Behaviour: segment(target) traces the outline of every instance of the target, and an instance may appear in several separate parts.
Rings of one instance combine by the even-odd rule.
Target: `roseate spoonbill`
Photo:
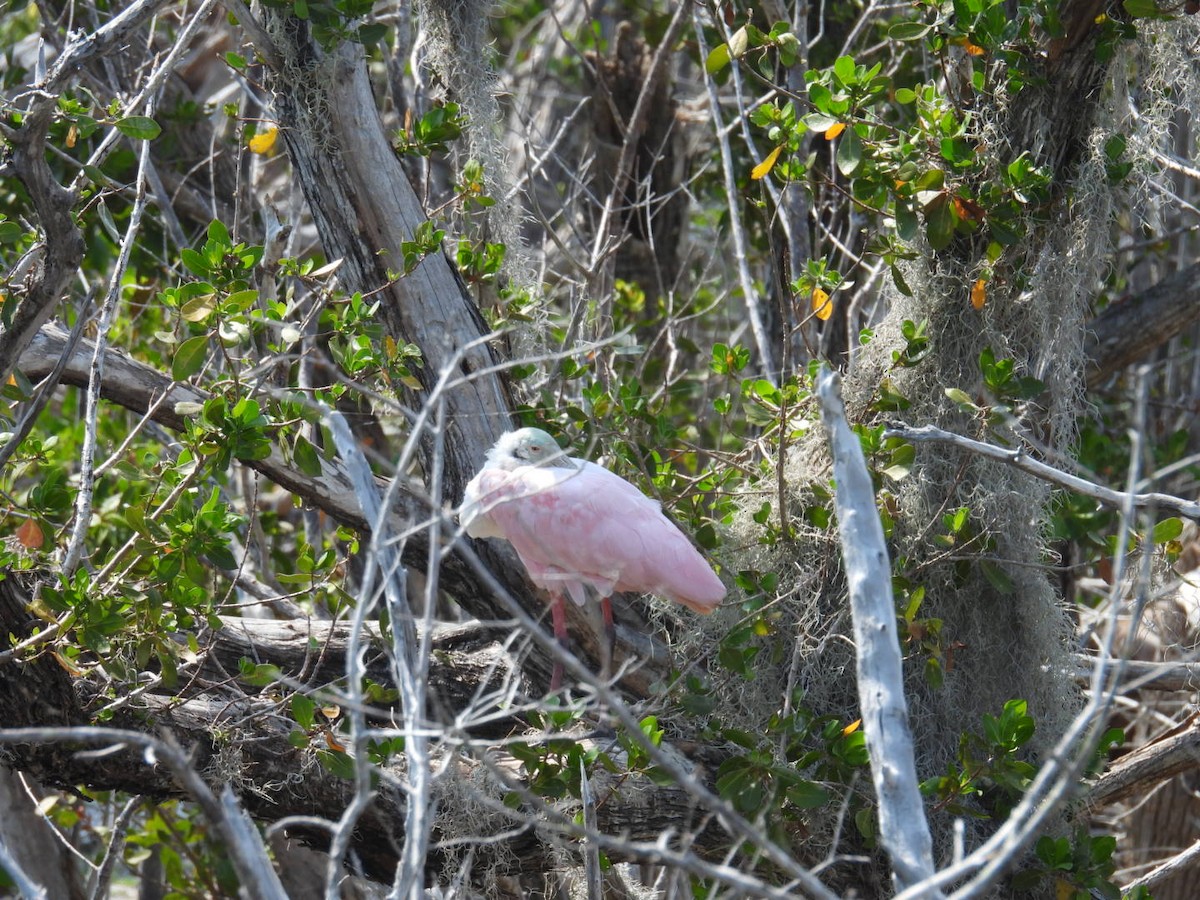
[[[609,646],[614,636],[611,593],[621,591],[655,594],[678,602],[701,614],[712,613],[725,595],[724,585],[684,534],[661,512],[660,505],[626,480],[595,463],[568,456],[547,432],[534,428],[524,428],[503,434],[486,456],[485,465],[466,487],[460,519],[470,537],[501,537],[511,542],[534,584],[551,594],[554,633],[561,646],[567,646],[564,592],[582,607],[588,586],[600,597]],[[550,690],[560,687],[562,664],[556,662]]]

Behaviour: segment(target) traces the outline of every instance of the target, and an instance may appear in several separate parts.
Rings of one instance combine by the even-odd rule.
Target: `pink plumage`
[[[621,477],[591,462],[566,456],[546,432],[528,428],[504,434],[487,456],[487,463],[466,488],[461,519],[471,537],[503,537],[511,542],[534,583],[560,598],[564,591],[582,606],[588,585],[604,600],[615,591],[650,593],[670,599],[702,614],[712,613],[725,595],[724,585],[682,532],[663,515],[657,503]]]

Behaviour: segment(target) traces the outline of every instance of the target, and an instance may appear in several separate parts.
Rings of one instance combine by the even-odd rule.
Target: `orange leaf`
[[[953,201],[956,212],[960,219],[971,221],[981,221],[985,218],[986,212],[983,206],[977,202],[968,198],[964,198],[955,196]]]
[[[775,165],[781,153],[783,146],[777,147],[760,163],[753,168],[751,175],[751,180],[759,180],[768,175]]]
[[[845,727],[842,731],[843,736],[847,736],[857,731],[861,724],[861,719],[857,719]]]
[[[33,518],[27,518],[21,526],[17,529],[16,536],[21,545],[27,549],[34,550],[40,549],[46,540],[40,527]]]
[[[828,293],[818,287],[814,289],[811,299],[811,303],[814,314],[819,320],[823,321],[827,320],[831,317],[833,308]]]
[[[986,294],[987,282],[983,279],[978,279],[972,287],[970,295],[970,301],[973,308],[978,311],[982,309],[986,302]]]
[[[981,56],[986,53],[985,49],[967,40],[963,46],[968,54],[974,56]]]
[[[844,131],[846,127],[846,123],[838,122],[832,125],[824,131],[824,136],[827,141],[832,141]]]
[[[326,743],[329,748],[335,751],[342,752],[346,752],[346,747],[337,740],[330,731],[324,729],[323,734]]]
[[[248,145],[251,152],[258,154],[265,154],[273,148],[276,142],[278,135],[278,126],[272,125],[252,137]]]

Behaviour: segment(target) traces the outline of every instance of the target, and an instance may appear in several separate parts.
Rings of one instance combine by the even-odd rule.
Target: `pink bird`
[[[459,519],[471,537],[501,537],[511,542],[534,584],[551,593],[554,633],[561,646],[567,646],[564,592],[582,607],[589,586],[600,598],[610,645],[614,634],[610,595],[615,591],[657,594],[704,614],[712,613],[725,595],[725,586],[683,533],[661,512],[660,505],[623,478],[592,462],[568,456],[547,432],[534,428],[525,428],[504,434],[487,454],[485,465],[467,486]],[[556,662],[550,690],[561,685],[562,665]]]

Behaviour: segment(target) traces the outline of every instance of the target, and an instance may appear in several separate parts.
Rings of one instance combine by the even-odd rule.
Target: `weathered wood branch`
[[[412,397],[413,409],[431,410],[431,401],[444,405],[444,497],[456,503],[486,452],[511,424],[512,399],[501,375],[500,359],[483,339],[489,330],[453,266],[442,252],[432,252],[401,278],[406,263],[402,247],[428,219],[383,129],[368,76],[363,46],[348,41],[327,53],[313,37],[307,23],[264,7],[262,13],[273,27],[280,68],[269,78],[296,178],[303,189],[328,259],[342,259],[339,277],[345,288],[380,298],[383,323],[397,343],[413,342],[422,349],[423,365],[414,372],[422,386]],[[425,441],[426,454],[433,452],[432,441]],[[448,373],[455,376],[448,386],[443,380]]]
[[[326,702],[345,667],[346,625],[225,619],[221,629],[203,634],[201,661],[191,670],[185,669],[174,692],[147,692],[114,701],[98,668],[73,676],[49,652],[0,665],[0,720],[8,729],[87,726],[99,708],[109,707],[111,727],[155,734],[165,731],[191,755],[193,768],[214,785],[231,784],[248,812],[264,824],[299,815],[335,821],[353,795],[353,782],[334,775],[316,760],[337,738],[314,729],[309,743],[295,739],[300,726],[288,715],[290,693],[298,689]],[[476,623],[437,630],[430,672],[433,717],[442,724],[439,761],[449,763],[437,782],[438,799],[446,808],[434,831],[438,845],[427,864],[436,873],[457,841],[474,843],[477,864],[514,872],[544,872],[556,867],[556,844],[569,841],[571,809],[556,823],[526,809],[508,810],[503,801],[504,791],[524,785],[520,764],[505,752],[488,748],[485,765],[467,749],[469,741],[521,733],[522,723],[496,705],[521,699],[525,687],[504,639],[508,630]],[[67,789],[82,784],[98,790],[121,790],[162,797],[180,796],[181,788],[173,773],[149,760],[140,747],[114,747],[113,752],[82,754],[84,747],[60,741],[5,744],[0,729],[0,761],[29,773],[47,785]],[[656,786],[643,777],[626,773],[594,774],[598,829],[636,841],[654,842],[664,834],[689,834],[694,849],[719,847],[725,839],[719,829],[704,827],[708,817],[684,788]],[[390,881],[404,828],[403,769],[394,763],[383,767],[377,795],[354,835],[354,848],[367,873]],[[28,594],[14,575],[0,582],[0,651],[7,646],[9,634],[23,639],[39,622],[28,610]],[[287,682],[256,690],[231,677],[242,658],[278,666]],[[376,634],[368,655],[368,677],[392,685],[383,643]],[[297,827],[287,832],[319,846],[328,838],[322,831]],[[452,806],[470,795],[481,814],[465,817]]]
[[[1117,802],[1136,794],[1144,795],[1153,787],[1184,772],[1195,770],[1200,752],[1200,714],[1194,713],[1188,720],[1166,735],[1122,757],[1086,792],[1083,799],[1090,805],[1097,807]]]
[[[1095,387],[1135,362],[1145,357],[1200,320],[1200,262],[1166,278],[1145,290],[1110,305],[1090,323],[1086,346],[1088,359],[1087,382],[1089,387]]]

